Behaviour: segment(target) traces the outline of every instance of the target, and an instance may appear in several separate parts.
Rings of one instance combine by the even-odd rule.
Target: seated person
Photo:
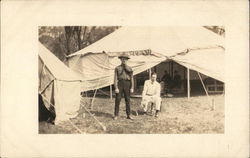
[[[152,73],[151,75],[151,79],[150,80],[146,80],[144,84],[144,88],[142,94],[142,99],[141,106],[143,107],[144,113],[144,115],[147,111],[149,102],[150,103],[153,103],[155,106],[156,111],[155,116],[156,117],[158,117],[158,114],[160,110],[161,103],[161,99],[160,95],[161,89],[160,84],[156,81],[157,75],[156,73]]]

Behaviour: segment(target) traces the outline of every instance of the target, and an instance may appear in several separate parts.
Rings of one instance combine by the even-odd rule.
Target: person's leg
[[[129,81],[125,81],[124,83],[124,87],[123,88],[125,89],[123,89],[125,101],[126,103],[126,113],[128,118],[129,118],[131,113],[130,104],[130,92],[131,82]]]
[[[160,110],[161,104],[161,98],[159,97],[155,97],[154,100],[156,110]]]
[[[156,110],[155,117],[158,117],[158,114],[160,110],[161,104],[161,98],[159,97],[155,97],[154,100]]]
[[[141,107],[142,107],[144,112],[146,113],[148,108],[149,99],[151,99],[147,96],[145,96],[142,98]]]
[[[153,107],[154,101],[152,96],[147,96],[147,105],[146,103],[147,107],[146,109],[145,107],[146,112],[150,115],[152,115],[153,111]]]
[[[117,116],[119,115],[119,107],[122,95],[122,92],[123,88],[122,90],[122,85],[120,81],[118,84],[119,93],[116,93],[115,104],[115,110],[114,115]]]
[[[154,101],[151,101],[150,104],[150,115],[153,115],[154,113],[155,108],[155,104]]]

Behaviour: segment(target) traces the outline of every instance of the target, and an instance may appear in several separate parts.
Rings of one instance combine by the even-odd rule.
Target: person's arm
[[[114,73],[114,84],[115,90],[118,89],[118,81],[117,72],[117,68],[115,68]]]
[[[133,72],[132,68],[125,64],[122,66],[124,66],[124,70],[128,73],[132,73]]]
[[[134,82],[133,73],[131,73],[131,85],[130,92],[133,93],[134,91]]]

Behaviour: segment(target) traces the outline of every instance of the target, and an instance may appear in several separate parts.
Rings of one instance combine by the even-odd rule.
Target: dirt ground
[[[94,105],[91,111],[96,118],[106,127],[106,132],[103,129],[91,115],[84,110],[80,110],[82,114],[70,121],[83,132],[89,134],[205,134],[224,133],[224,95],[212,95],[209,100],[207,96],[200,96],[192,97],[188,100],[186,97],[172,98],[162,98],[162,104],[161,111],[158,118],[147,115],[141,115],[140,111],[142,111],[140,104],[141,98],[132,98],[131,101],[132,116],[135,120],[130,120],[126,119],[125,104],[123,98],[120,107],[120,116],[117,120],[113,120],[114,104],[114,98],[112,101],[108,98],[96,98],[94,101]],[[39,134],[76,134],[80,132],[68,121],[55,125],[45,122],[39,122]],[[84,99],[83,102],[89,102],[89,99]],[[136,111],[139,111],[139,116],[136,115]],[[212,105],[214,105],[214,109],[212,109]]]

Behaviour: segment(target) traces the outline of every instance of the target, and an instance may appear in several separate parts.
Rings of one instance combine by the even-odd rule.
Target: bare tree
[[[79,27],[76,27],[76,31],[78,44],[78,50],[81,50],[81,29],[83,28]]]
[[[57,56],[60,60],[64,61],[66,56],[70,54],[80,50],[102,38],[119,28],[119,26],[113,26],[109,27],[101,26],[62,26],[64,27],[56,26],[43,26],[39,27],[39,40]]]
[[[71,54],[70,53],[70,39],[72,35],[72,30],[70,26],[65,26],[64,28],[65,30],[66,44],[67,51],[67,55]]]

